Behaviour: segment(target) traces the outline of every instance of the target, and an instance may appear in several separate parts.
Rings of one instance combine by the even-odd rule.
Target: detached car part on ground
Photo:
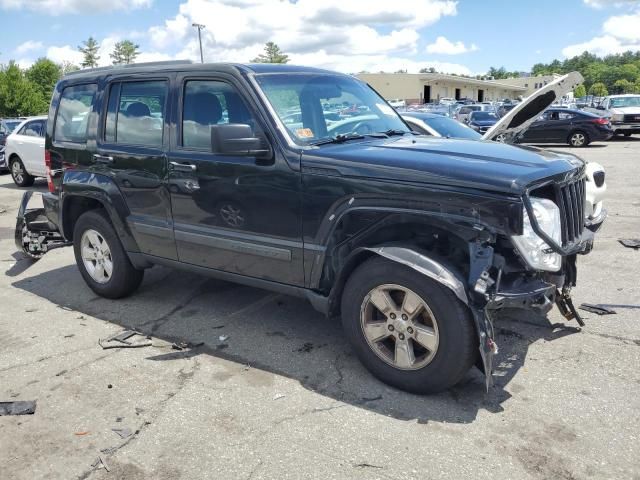
[[[72,244],[80,273],[90,288],[100,295],[113,299],[134,293],[146,269],[157,263],[308,299],[317,310],[342,317],[344,331],[361,361],[376,377],[396,387],[418,393],[438,392],[457,383],[475,363],[484,371],[489,387],[495,352],[493,321],[496,311],[507,306],[546,312],[556,303],[567,319],[578,319],[569,295],[577,279],[577,256],[593,249],[593,232],[585,228],[585,164],[576,157],[488,142],[463,141],[415,135],[388,104],[364,83],[352,77],[321,70],[293,66],[165,63],[83,71],[66,76],[56,87],[47,124],[45,156],[50,193],[43,195],[44,208],[28,209],[30,193],[24,195],[16,226],[16,244],[28,255],[38,259],[50,249]],[[323,116],[322,102],[342,103],[347,99],[367,111],[367,119],[359,119],[348,132],[334,131]],[[293,128],[282,121],[292,106],[281,99],[299,99],[303,125]],[[123,137],[139,142],[158,139],[156,148],[115,143]],[[90,116],[87,133],[73,125]],[[162,118],[163,112],[182,112],[180,119]],[[177,127],[159,132],[165,121]],[[109,124],[117,112],[119,127]],[[219,97],[226,99],[224,116]]]

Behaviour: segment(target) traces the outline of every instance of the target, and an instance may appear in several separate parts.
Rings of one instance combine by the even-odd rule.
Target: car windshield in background
[[[5,125],[7,126],[9,133],[13,132],[22,121],[20,120],[16,120],[18,121],[5,121]]]
[[[492,120],[496,120],[498,119],[497,115],[491,112],[482,112],[476,111],[471,113],[471,118],[472,120],[481,121]]]
[[[455,120],[445,117],[435,117],[423,121],[445,138],[457,138],[473,140],[479,140],[483,137],[479,133]]]
[[[629,107],[640,107],[640,96],[634,96],[630,97],[626,97],[612,98],[610,107],[614,108]]]
[[[294,75],[274,74],[260,74],[255,77],[260,87],[294,142],[300,145],[309,145],[337,139],[357,138],[365,135],[399,134],[411,133],[409,129],[396,112],[368,86],[355,78],[340,75],[308,73]]]

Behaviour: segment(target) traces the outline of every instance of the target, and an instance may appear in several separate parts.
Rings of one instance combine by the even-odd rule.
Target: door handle
[[[197,166],[194,164],[186,163],[182,163],[171,161],[169,163],[172,170],[181,171],[191,172],[195,172],[197,170]]]
[[[114,158],[110,156],[106,156],[98,154],[93,154],[93,158],[96,162],[101,163],[109,164],[114,162]]]

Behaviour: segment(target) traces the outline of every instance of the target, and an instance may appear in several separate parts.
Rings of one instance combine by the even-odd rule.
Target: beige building
[[[455,99],[468,98],[481,102],[498,100],[506,98],[514,99],[525,95],[526,88],[522,86],[515,86],[493,81],[487,81],[457,76],[434,73],[411,74],[407,73],[368,73],[356,75],[358,78],[368,83],[387,100],[400,99],[405,100],[407,104],[436,102],[442,98],[451,98]]]
[[[535,92],[535,91],[562,76],[557,74],[551,74],[553,75],[535,76],[501,79],[493,82],[499,82],[503,84],[511,85],[525,88],[526,90],[523,96],[528,96]]]

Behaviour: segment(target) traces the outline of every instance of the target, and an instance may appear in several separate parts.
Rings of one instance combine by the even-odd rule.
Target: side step
[[[27,209],[27,206],[34,192],[28,191],[23,196],[17,217],[15,233],[15,241],[17,248],[29,257],[36,260],[42,257],[44,254],[53,249],[70,245],[71,243],[65,240],[60,233],[57,226],[50,222],[46,215],[44,208]]]

